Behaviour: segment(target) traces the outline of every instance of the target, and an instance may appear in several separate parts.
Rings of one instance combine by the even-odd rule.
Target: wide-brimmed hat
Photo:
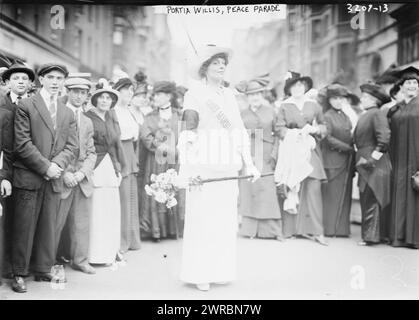
[[[191,64],[190,70],[190,74],[194,79],[201,80],[199,73],[200,69],[204,63],[210,60],[215,56],[220,54],[224,54],[228,61],[230,61],[233,53],[231,49],[225,47],[221,47],[211,44],[209,44],[200,48],[195,56],[194,60]]]
[[[43,76],[49,72],[55,70],[63,73],[65,77],[67,77],[69,73],[67,69],[64,65],[53,63],[48,63],[41,66],[40,67],[37,72],[38,76]]]
[[[64,86],[68,89],[76,89],[74,88],[90,90],[92,86],[92,84],[88,79],[79,77],[70,77],[65,81]]]
[[[188,91],[188,88],[187,88],[183,86],[177,86],[176,88],[176,92],[178,96],[184,96],[187,91]]]
[[[376,78],[375,82],[380,85],[385,84],[390,84],[395,83],[398,79],[399,81],[399,75],[400,69],[396,67],[396,64],[393,64],[389,66],[389,68],[384,71],[380,76]]]
[[[121,78],[113,85],[113,89],[119,91],[125,87],[134,86],[134,82],[129,78]]]
[[[327,110],[331,108],[330,104],[329,99],[333,97],[345,97],[349,99],[350,104],[354,106],[359,104],[360,100],[358,96],[349,91],[347,88],[340,84],[334,83],[333,83],[320,90],[318,96],[318,102],[323,106],[324,110]]]
[[[311,77],[307,76],[301,76],[301,74],[296,72],[290,71],[288,71],[288,72],[285,79],[284,92],[286,95],[290,95],[290,91],[289,91],[291,87],[292,86],[299,81],[305,82],[307,84],[306,91],[310,90],[313,86],[313,81]]]
[[[387,103],[391,101],[390,97],[380,85],[372,83],[366,83],[362,85],[361,84],[360,88],[362,92],[365,92],[373,96],[379,100],[381,104],[380,106]]]
[[[248,81],[243,81],[238,84],[235,86],[236,90],[240,92],[245,94],[249,94],[266,91],[266,90],[270,89],[269,85],[270,83],[269,74],[265,74],[265,75],[257,77]]]
[[[162,92],[175,95],[177,94],[176,89],[176,85],[174,82],[168,81],[159,81],[155,83],[153,89],[153,94],[160,92]]]
[[[411,79],[415,79],[419,81],[419,69],[416,68],[412,66],[409,66],[409,67],[402,69],[397,72],[397,75],[401,82],[404,82],[403,80]],[[400,83],[402,84],[404,83]]]
[[[97,98],[103,93],[107,93],[111,95],[112,97],[113,103],[112,101],[111,108],[112,108],[115,106],[119,98],[119,92],[113,89],[109,86],[102,86],[104,87],[100,87],[92,94],[91,99],[91,104],[96,107],[97,103]]]
[[[35,75],[34,71],[23,64],[19,63],[16,63],[12,65],[6,70],[2,73],[2,80],[4,81],[9,80],[11,75],[14,73],[22,72],[27,74],[31,81],[34,81],[35,77]]]

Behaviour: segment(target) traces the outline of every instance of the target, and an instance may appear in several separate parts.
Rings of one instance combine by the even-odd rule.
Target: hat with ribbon
[[[99,96],[103,93],[107,93],[111,96],[113,101],[111,105],[112,109],[116,104],[119,98],[119,92],[113,89],[104,78],[100,80],[102,81],[97,84],[96,89],[93,93],[91,97],[91,104],[96,107],[97,105],[97,100]]]

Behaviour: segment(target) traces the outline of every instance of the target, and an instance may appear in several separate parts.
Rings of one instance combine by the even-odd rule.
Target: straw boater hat
[[[232,54],[232,50],[228,48],[222,47],[217,46],[212,44],[209,44],[199,49],[190,69],[190,74],[194,79],[199,80],[200,80],[199,71],[202,65],[216,55],[220,54],[224,54],[228,60],[229,61],[231,60]]]
[[[329,99],[333,97],[347,97],[349,100],[350,104],[354,106],[359,104],[360,100],[358,96],[357,96],[351,92],[345,87],[339,84],[335,83],[327,86],[321,90],[318,96],[318,101],[323,107],[325,111],[331,108],[330,104]]]
[[[2,73],[2,79],[5,83],[5,81],[10,79],[10,76],[14,73],[20,72],[25,73],[27,74],[31,81],[34,81],[35,77],[35,75],[34,71],[23,64],[21,63],[15,63],[12,65],[6,70]]]
[[[112,97],[113,102],[112,103],[111,108],[113,108],[117,102],[119,98],[119,92],[113,89],[106,83],[102,83],[98,86],[100,87],[92,94],[91,99],[91,103],[95,108],[97,104],[97,98],[103,93],[107,93],[111,95]]]
[[[90,90],[92,86],[92,84],[88,79],[79,77],[71,77],[65,80],[64,86],[68,89],[76,89],[74,88]]]
[[[391,99],[387,94],[383,88],[379,85],[372,83],[367,83],[362,85],[361,84],[360,88],[362,92],[365,92],[373,96],[378,99],[380,103],[379,107],[391,101]]]
[[[301,74],[296,72],[290,71],[288,71],[286,75],[285,81],[284,92],[286,95],[290,95],[290,89],[296,82],[301,81],[306,83],[307,85],[306,92],[310,90],[313,86],[313,80],[308,76],[301,76]]]

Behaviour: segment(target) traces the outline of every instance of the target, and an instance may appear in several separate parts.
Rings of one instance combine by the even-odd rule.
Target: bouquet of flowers
[[[176,193],[179,188],[177,181],[178,177],[177,173],[175,169],[170,169],[165,172],[157,175],[153,174],[150,176],[151,184],[145,186],[145,190],[148,195],[153,197],[157,202],[166,204],[166,207],[170,209],[171,208],[177,205],[177,201],[175,197]]]

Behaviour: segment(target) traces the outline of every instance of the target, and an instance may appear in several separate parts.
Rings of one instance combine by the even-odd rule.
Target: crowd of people
[[[127,251],[140,249],[142,240],[183,239],[181,280],[195,284],[201,290],[208,290],[211,283],[226,283],[235,279],[236,237],[287,239],[303,237],[328,246],[327,236],[349,237],[353,179],[357,176],[362,214],[362,238],[358,245],[386,244],[419,249],[419,126],[419,70],[413,67],[388,69],[375,81],[362,84],[360,98],[338,81],[316,91],[311,77],[288,71],[281,99],[272,102],[271,80],[266,75],[243,81],[233,87],[223,79],[231,54],[231,49],[207,45],[190,73],[198,81],[188,89],[169,81],[148,82],[145,73],[139,72],[132,78],[125,76],[113,81],[101,79],[95,84],[87,74],[70,74],[65,66],[54,63],[43,64],[36,72],[18,61],[3,72],[2,79],[9,90],[0,99],[1,248],[0,266],[3,278],[12,279],[12,289],[20,294],[27,291],[27,276],[34,275],[35,281],[55,281],[54,266],[68,264],[74,269],[89,274],[96,274],[95,265],[125,264]],[[176,197],[177,205],[171,209],[146,194],[145,186],[151,183],[152,175],[163,173],[174,168],[181,177],[204,177],[219,180],[196,187],[180,188]],[[187,162],[188,155],[202,159],[215,150],[231,150],[241,162]],[[227,131],[226,139],[208,143],[206,134],[211,130]],[[244,133],[240,143],[233,148],[231,132],[237,129]],[[249,175],[254,179],[222,180],[236,175]],[[28,93],[36,79],[39,84],[37,90]]]

